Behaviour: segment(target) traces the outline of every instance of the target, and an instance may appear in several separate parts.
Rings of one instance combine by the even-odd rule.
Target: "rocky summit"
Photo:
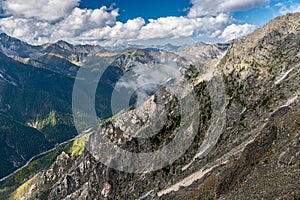
[[[242,39],[232,41],[228,48],[224,45],[215,45],[205,54],[203,48],[194,58],[200,62],[187,65],[178,80],[171,82],[167,88],[160,88],[138,107],[132,107],[103,122],[97,130],[91,131],[82,154],[74,156],[64,150],[49,167],[32,176],[10,194],[10,198],[16,199],[20,196],[24,199],[63,199],[67,200],[78,199],[180,199],[184,200],[203,199],[300,199],[300,92],[299,88],[300,78],[300,12],[278,17]],[[153,62],[153,52],[139,50],[132,53],[125,53],[116,59],[115,65],[120,65],[124,62],[128,64],[130,59],[140,60],[143,64]],[[198,45],[179,50],[178,57],[191,54],[202,46],[207,49],[207,45]],[[117,152],[109,151],[113,147],[122,149],[132,153],[131,161],[140,161],[126,163],[121,150]],[[176,140],[181,142],[178,146],[174,145],[162,156],[154,153],[162,151]],[[174,95],[168,88],[182,88],[180,95]],[[73,47],[60,41],[59,46],[64,49]],[[142,136],[154,130],[158,129],[157,134],[144,137]],[[132,158],[143,153],[147,156],[137,160]],[[105,146],[102,140],[107,141],[111,146]],[[193,86],[190,90],[183,81]],[[149,158],[147,152],[154,152]],[[193,136],[191,141],[184,139]],[[171,159],[174,154],[178,158]],[[166,163],[155,162],[159,160]],[[202,54],[206,59],[201,59]]]

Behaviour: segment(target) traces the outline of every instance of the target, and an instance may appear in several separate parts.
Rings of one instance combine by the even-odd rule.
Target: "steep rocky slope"
[[[300,13],[295,13],[276,18],[272,21],[241,40],[233,41],[226,54],[216,66],[206,66],[214,72],[209,75],[199,73],[204,70],[196,68],[200,66],[190,66],[185,73],[185,78],[194,85],[194,90],[198,104],[192,112],[192,118],[186,118],[178,111],[185,108],[177,102],[188,100],[190,93],[178,99],[163,89],[147,100],[141,109],[129,111],[102,125],[101,129],[93,133],[83,155],[75,159],[63,154],[57,158],[56,162],[47,170],[39,173],[31,181],[30,187],[23,199],[300,199],[299,181],[300,171],[300,117],[299,90],[300,76],[299,72],[300,54]],[[185,131],[186,135],[195,134],[193,142],[184,154],[173,163],[158,170],[141,173],[132,173],[122,172],[108,167],[100,162],[98,141],[104,136],[115,142],[114,144],[132,152],[141,152],[157,150],[170,143],[182,129],[181,123],[192,122],[196,119],[199,125],[197,129],[193,126],[186,127]],[[168,117],[166,122],[158,134],[147,139],[138,140],[134,138],[136,128],[151,123],[151,117],[163,110]],[[116,158],[107,154],[106,158],[114,162]],[[135,167],[139,163],[131,163],[131,167]],[[174,84],[180,85],[180,81]]]

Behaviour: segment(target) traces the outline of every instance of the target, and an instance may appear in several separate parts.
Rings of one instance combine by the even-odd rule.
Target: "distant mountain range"
[[[63,41],[59,41],[53,44],[46,44],[38,46],[33,46],[19,40],[20,39],[13,38],[9,36],[4,33],[0,33],[0,51],[7,56],[25,64],[28,64],[33,66],[48,69],[60,73],[74,77],[76,74],[76,72],[81,65],[81,62],[83,62],[89,54],[105,53],[108,51],[103,48],[99,46],[91,45],[77,45],[75,46]]]

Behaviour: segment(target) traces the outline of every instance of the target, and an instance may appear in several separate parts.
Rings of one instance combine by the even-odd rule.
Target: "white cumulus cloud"
[[[26,2],[22,0],[0,0],[0,5],[4,15],[0,20],[1,31],[32,44],[40,44],[48,42],[55,42],[58,40],[65,40],[72,43],[94,43],[110,45],[117,45],[125,43],[144,40],[192,37],[215,39],[218,41],[225,41],[240,37],[252,31],[255,27],[249,24],[237,25],[231,23],[236,21],[230,12],[237,10],[245,10],[268,3],[271,0],[246,0],[242,1],[238,0],[218,0],[214,1],[202,0],[191,0],[192,6],[187,16],[173,17],[161,17],[157,19],[151,19],[146,22],[143,18],[139,17],[123,22],[116,21],[119,14],[119,9],[105,6],[95,9],[83,9],[78,7],[80,0],[27,0]]]
[[[98,9],[82,9],[75,7],[69,15],[58,21],[54,23],[50,21],[38,20],[34,18],[23,18],[16,16],[12,16],[0,19],[1,30],[6,33],[12,36],[17,37],[27,42],[35,44],[39,44],[47,42],[54,42],[58,40],[63,39],[71,42],[75,42],[80,39],[81,35],[94,30],[101,31],[108,27],[112,27],[116,25],[116,18],[118,15],[118,9],[111,10],[104,6]]]
[[[291,13],[300,12],[300,3],[295,3],[291,4],[290,6],[288,6],[281,4],[277,4],[278,7],[280,7],[279,12],[279,13],[283,15],[289,13]]]
[[[160,18],[156,20],[151,19],[148,24],[143,27],[140,32],[139,39],[167,38],[171,38],[188,37],[194,34],[198,34],[201,32],[216,30],[222,27],[227,24],[230,20],[230,16],[222,13],[215,17],[201,17],[197,18],[179,17],[168,17]]]
[[[240,38],[252,32],[255,28],[255,26],[250,24],[246,24],[240,25],[232,24],[228,26],[224,29],[224,30],[220,36],[219,34],[219,38],[224,40],[227,41],[231,41],[229,40]]]
[[[8,15],[12,15],[16,17],[25,18],[33,18],[38,20],[51,21],[55,21],[67,16],[71,13],[76,6],[78,6],[80,0],[25,0],[27,1],[21,0],[5,0],[0,3],[3,10],[4,14]]]
[[[81,40],[98,40],[96,39],[112,40],[133,39],[138,37],[139,32],[141,28],[145,23],[144,19],[140,17],[130,20],[129,20],[125,23],[118,22],[113,26],[107,26],[103,28],[90,29],[92,30],[86,32],[81,35]]]
[[[77,36],[86,31],[88,31],[97,28],[103,28],[107,26],[111,26],[115,25],[116,21],[116,17],[120,14],[118,14],[118,9],[114,9],[110,13],[107,7],[103,6],[102,8],[91,10],[93,9],[85,9],[75,8],[71,14],[67,17],[55,25],[62,35],[63,34]]]
[[[269,0],[213,0],[215,1],[209,0],[190,0],[193,5],[188,14],[189,17],[197,17],[207,15],[214,15],[221,12],[228,12],[239,11],[248,10],[252,8],[267,4],[271,1]]]

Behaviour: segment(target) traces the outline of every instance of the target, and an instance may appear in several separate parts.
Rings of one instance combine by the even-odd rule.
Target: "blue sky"
[[[186,14],[185,8],[191,7],[190,0],[153,0],[149,1],[137,0],[107,0],[103,1],[103,0],[99,1],[91,0],[82,0],[80,4],[80,8],[96,8],[102,5],[106,5],[108,7],[114,5],[120,9],[120,15],[117,19],[125,23],[128,19],[132,19],[138,17],[142,17],[145,19],[153,18],[156,19],[160,17],[175,16],[180,16]]]
[[[105,46],[116,46],[132,44],[161,44],[168,43],[179,44],[192,43],[203,41],[208,43],[223,42],[242,37],[250,33],[257,28],[277,16],[283,15],[287,13],[300,11],[300,0],[213,0],[154,0],[150,1],[132,0],[46,0],[0,0],[0,10],[2,11],[0,21],[0,30],[12,36],[16,37],[33,44],[40,44],[48,42],[54,42],[58,40],[65,40],[69,42],[78,44],[88,43],[99,44]]]
[[[154,0],[150,1],[132,0],[102,0],[98,1],[92,0],[82,0],[79,7],[84,8],[98,8],[103,5],[109,7],[113,5],[116,7],[120,8],[120,15],[117,19],[122,22],[126,22],[128,19],[132,19],[138,17],[142,17],[145,19],[149,19],[151,18],[156,19],[161,17],[174,16],[181,16],[187,14],[187,9],[192,6],[191,2],[188,0]],[[294,4],[300,3],[300,0],[288,0],[286,1],[274,0],[267,4],[254,8],[244,11],[238,11],[233,13],[234,17],[242,21],[254,24],[258,27],[268,22],[268,21],[281,14],[279,11],[280,7],[274,6],[280,2],[288,7]]]

